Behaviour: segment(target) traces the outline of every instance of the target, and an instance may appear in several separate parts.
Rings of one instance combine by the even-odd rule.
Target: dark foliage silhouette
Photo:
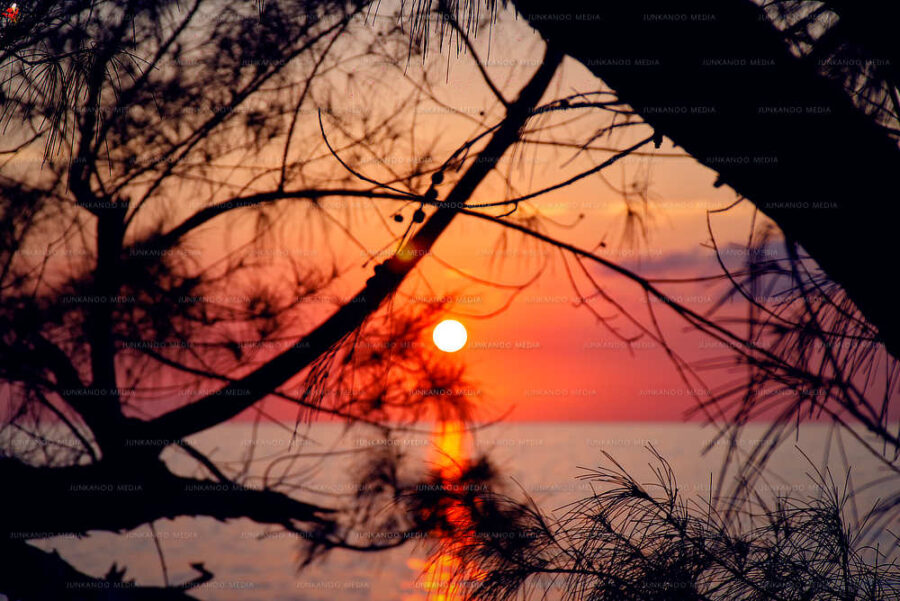
[[[38,550],[27,541],[95,531],[121,532],[181,516],[252,520],[299,535],[303,566],[334,549],[379,551],[425,537],[463,562],[458,578],[474,598],[499,599],[521,592],[540,576],[560,577],[570,598],[696,599],[887,599],[897,593],[894,566],[860,543],[856,532],[880,528],[900,499],[893,491],[864,525],[844,522],[844,495],[822,476],[820,498],[778,500],[773,507],[748,505],[771,454],[802,420],[825,416],[851,436],[859,425],[880,442],[867,448],[896,477],[899,442],[888,420],[894,379],[895,313],[846,257],[837,261],[831,243],[840,232],[853,252],[880,256],[887,220],[871,220],[871,203],[896,152],[888,111],[869,107],[892,97],[894,74],[808,69],[784,39],[839,57],[857,47],[858,29],[840,44],[805,39],[822,10],[796,18],[789,2],[769,7],[794,26],[779,30],[742,2],[706,8],[723,19],[711,35],[723,52],[777,54],[777,68],[756,81],[713,81],[698,72],[658,69],[656,79],[598,67],[591,55],[664,48],[680,61],[709,51],[710,39],[698,35],[674,45],[666,33],[647,44],[646,30],[628,19],[657,5],[615,9],[613,36],[582,28],[564,35],[525,1],[513,3],[549,41],[542,60],[517,88],[502,89],[481,65],[469,36],[498,13],[499,3],[423,3],[400,26],[367,30],[368,3],[315,1],[248,3],[198,0],[188,6],[175,2],[36,2],[0,31],[0,66],[7,70],[2,118],[19,136],[2,151],[0,231],[0,368],[5,406],[0,477],[17,487],[0,520],[3,556],[12,558],[0,576],[0,591],[21,599],[183,599],[214,576],[199,562],[195,579],[158,587],[134,585],[116,562],[104,576],[81,574],[56,554]],[[559,523],[500,491],[502,479],[487,457],[411,483],[399,474],[406,457],[391,445],[358,450],[358,490],[328,505],[303,494],[305,455],[291,447],[273,459],[248,453],[242,466],[219,464],[187,439],[247,412],[301,440],[308,420],[321,416],[370,427],[387,441],[427,418],[470,422],[464,366],[435,359],[420,341],[441,308],[400,302],[400,287],[456,219],[482,220],[497,225],[498,243],[540,244],[557,251],[575,292],[600,326],[628,345],[647,339],[663,347],[688,388],[706,390],[702,369],[747,368],[741,378],[701,398],[697,408],[731,445],[749,419],[775,413],[772,428],[748,457],[729,456],[723,471],[738,466],[724,505],[691,506],[678,494],[671,471],[659,457],[660,494],[652,494],[619,468],[587,476],[608,489],[580,503]],[[550,232],[558,225],[538,210],[540,198],[660,145],[665,134],[773,219],[785,238],[783,258],[758,262],[753,251],[744,269],[715,277],[748,304],[747,317],[699,313],[673,299],[670,282],[656,281]],[[395,168],[378,158],[409,151],[411,106],[430,97],[428,71],[418,81],[405,67],[445,34],[462,56],[474,61],[497,110],[469,118],[476,132],[436,161]],[[546,188],[471,202],[476,190],[489,178],[514,179],[498,167],[504,157],[541,144],[606,153],[595,165]],[[341,108],[334,76],[350,74],[358,57],[383,60],[411,87],[410,96],[356,113]],[[721,359],[699,366],[681,358],[658,323],[663,311],[728,348]],[[762,118],[746,120],[746,110],[784,102],[826,103],[834,112],[827,120],[799,119],[786,131]],[[337,232],[363,250],[367,278],[352,294],[331,294],[343,272],[327,234]],[[611,87],[553,97],[551,84],[566,53],[583,61]],[[778,154],[771,177],[710,160],[710,148]],[[722,120],[709,127],[645,110],[651,104],[715,104]],[[587,266],[624,280],[645,296],[647,313],[639,315],[612,297]],[[785,196],[801,202],[840,199],[841,207],[810,222],[767,204]],[[369,228],[352,217],[359,206],[375,207],[388,240],[381,253],[372,251],[356,236]],[[607,119],[586,139],[553,138],[562,120],[600,114]],[[645,186],[623,192],[628,226],[642,232],[648,203]],[[308,241],[316,261],[271,252],[286,239]],[[753,223],[747,249],[765,248],[777,236],[769,225]],[[197,464],[192,476],[170,470],[166,453],[183,453]],[[294,405],[296,421],[274,418],[265,408],[270,399]],[[127,506],[103,492],[112,482],[134,487]],[[855,174],[854,185],[810,177],[821,171]],[[787,290],[776,304],[755,303],[759,290]],[[844,93],[862,79],[866,85],[865,103]],[[325,200],[347,200],[347,218],[329,210]],[[866,377],[876,363],[884,365],[880,384]],[[834,140],[852,147],[853,153],[831,153]],[[250,465],[269,461],[261,482]]]
[[[485,487],[476,464],[463,480],[470,485],[455,495],[455,501],[466,510],[468,520],[448,519],[440,524],[450,532],[443,550],[460,558],[459,569],[451,575],[460,599],[493,600],[558,593],[562,599],[705,600],[791,600],[800,599],[889,600],[900,594],[900,582],[892,550],[868,546],[858,524],[847,514],[848,490],[835,484],[827,472],[812,475],[816,490],[807,497],[779,497],[742,506],[737,520],[724,519],[711,499],[689,499],[680,491],[671,467],[651,448],[655,481],[641,484],[608,454],[603,467],[587,470],[579,478],[591,484],[592,494],[566,508],[561,517],[546,516],[532,501],[523,502]],[[434,501],[426,495],[411,493],[410,508],[433,522],[446,500]]]

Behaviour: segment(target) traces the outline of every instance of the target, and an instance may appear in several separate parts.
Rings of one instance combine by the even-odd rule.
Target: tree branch
[[[150,250],[156,252],[170,249],[187,234],[217,217],[236,209],[260,205],[281,200],[300,199],[315,201],[329,197],[345,197],[374,198],[396,200],[409,200],[409,195],[369,190],[331,189],[303,189],[291,191],[283,191],[279,190],[234,198],[201,209],[164,234],[152,238],[129,248],[128,253],[139,254],[143,251]]]
[[[375,274],[355,297],[296,345],[272,359],[246,376],[195,402],[171,411],[147,423],[145,428],[146,438],[180,439],[233,418],[297,374],[358,327],[393,293],[446,229],[483,180],[494,168],[504,153],[518,141],[521,130],[546,90],[563,56],[551,46],[538,70],[509,107],[506,117],[484,148],[478,160],[471,165],[445,200],[409,241],[391,259],[376,267]]]
[[[19,492],[6,503],[0,522],[0,537],[25,540],[97,530],[115,532],[127,531],[156,520],[203,516],[222,521],[243,518],[262,523],[294,527],[295,523],[330,524],[329,516],[333,510],[306,503],[271,489],[250,489],[235,483],[180,477],[169,472],[164,464],[153,459],[138,466],[129,465],[124,473],[121,464],[102,461],[97,464],[59,468],[33,467],[12,459],[0,459],[0,481],[16,483]],[[55,511],[46,512],[46,499],[53,499]]]
[[[118,570],[115,563],[106,578],[93,577],[76,570],[55,551],[49,552],[41,550],[22,541],[3,541],[0,545],[0,551],[4,558],[4,565],[0,573],[0,590],[7,596],[18,601],[44,601],[50,599],[58,601],[196,601],[195,597],[188,595],[185,591],[209,582],[214,576],[201,564],[191,564],[200,574],[192,580],[176,586],[159,587],[134,585],[132,581],[125,581],[121,579],[125,569]]]

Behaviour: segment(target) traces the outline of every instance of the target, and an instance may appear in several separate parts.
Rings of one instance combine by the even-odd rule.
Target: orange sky
[[[647,340],[634,345],[633,353],[603,328],[587,310],[575,307],[576,294],[558,257],[550,247],[522,243],[514,236],[505,250],[498,252],[494,245],[501,233],[497,227],[460,216],[432,250],[440,260],[476,277],[511,284],[529,281],[547,260],[542,276],[503,312],[489,319],[476,318],[502,307],[511,292],[480,285],[428,257],[404,285],[402,296],[424,300],[446,297],[459,299],[449,315],[463,322],[469,330],[469,344],[452,358],[464,362],[477,389],[482,418],[489,418],[511,408],[513,420],[679,420],[694,402],[662,349]],[[689,158],[629,157],[605,173],[607,180],[617,186],[650,177],[647,236],[625,237],[625,202],[596,175],[533,202],[542,214],[566,225],[584,216],[575,228],[548,226],[547,232],[589,250],[602,240],[608,245],[600,254],[653,276],[718,274],[713,252],[701,245],[708,240],[706,210],[728,206],[735,199],[732,190],[712,187],[716,175]],[[503,88],[511,98],[539,60],[542,46],[527,26],[505,15],[497,26],[489,54],[484,35],[477,44],[488,73],[498,82],[511,81]],[[599,152],[574,156],[572,149],[531,148],[517,156],[523,164],[514,177],[520,193],[548,186],[588,168],[610,155]],[[468,57],[444,54],[436,57],[443,70],[434,91],[443,102],[471,114],[483,109],[489,114],[498,109]],[[416,140],[440,134],[438,161],[473,131],[471,126],[427,105],[417,119]],[[744,243],[752,220],[750,205],[713,219],[719,244]],[[576,62],[568,60],[552,86],[555,96],[600,89],[603,85]],[[721,352],[704,339],[681,333],[684,323],[662,316],[660,324],[679,350],[689,357]],[[641,290],[598,267],[591,270],[625,307],[646,317]],[[721,290],[687,284],[665,290],[702,313]],[[563,131],[582,141],[610,118],[595,110]],[[379,96],[400,85],[376,67],[375,74],[362,70],[354,78],[379,87],[372,90]],[[506,185],[496,176],[480,187],[470,203],[502,199]],[[337,288],[344,294],[354,293],[371,271],[371,267],[350,270]],[[373,249],[381,248],[386,239],[380,225],[353,229]],[[647,134],[644,130],[597,142],[622,147]],[[359,267],[360,253],[349,247],[340,264]],[[352,93],[343,98],[348,111],[353,111],[365,94]],[[354,223],[376,222],[374,212],[364,208]],[[659,153],[679,153],[667,140]],[[394,168],[413,156],[394,155]],[[365,172],[375,178],[379,168],[372,163]],[[413,78],[420,67],[412,63],[407,72]],[[397,234],[406,226],[406,221],[395,228]]]
[[[433,249],[436,259],[427,257],[402,287],[401,296],[425,300],[449,297],[459,300],[448,315],[462,321],[470,331],[468,345],[453,358],[466,364],[485,420],[512,408],[512,420],[679,420],[694,403],[691,390],[686,389],[663,350],[645,339],[630,349],[609,333],[586,308],[575,306],[579,293],[573,290],[563,262],[554,250],[510,236],[508,246],[497,252],[501,229],[460,215]],[[547,233],[589,250],[606,243],[597,253],[651,277],[698,276],[720,273],[712,251],[708,247],[707,210],[725,207],[735,199],[728,187],[714,188],[715,174],[689,158],[632,156],[608,170],[519,207],[520,215],[539,210]],[[469,56],[432,50],[426,62],[439,101],[464,113],[455,117],[435,102],[424,101],[408,131],[399,132],[404,141],[390,155],[380,157],[389,168],[400,171],[413,160],[440,161],[476,130],[464,115],[500,116],[501,108],[484,84]],[[577,153],[571,148],[530,146],[504,158],[500,171],[511,171],[514,191],[496,174],[479,188],[469,203],[488,202],[553,185],[610,157],[607,151]],[[373,264],[364,265],[364,254],[334,227],[325,234],[295,215],[279,225],[283,251],[308,258],[310,265],[327,268],[332,259],[345,273],[328,292],[341,297],[355,293],[371,274]],[[352,117],[377,116],[397,103],[412,89],[400,70],[366,58],[329,75],[334,109]],[[489,44],[484,34],[475,43],[489,73],[508,98],[513,98],[541,58],[543,44],[529,27],[504,12]],[[407,226],[388,219],[398,205],[357,205],[349,212],[338,199],[328,199],[322,206],[352,231],[370,253],[379,251]],[[249,220],[221,218],[208,225],[192,244],[203,252],[202,261],[213,262],[229,244],[236,245],[250,231]],[[687,358],[709,357],[723,352],[708,340],[684,331],[684,323],[659,309],[660,326],[675,348]],[[624,308],[646,319],[648,312],[640,288],[594,265],[588,271]],[[579,64],[567,58],[546,99],[602,89],[604,85]],[[753,208],[748,203],[712,219],[718,245],[745,244]],[[610,115],[593,108],[557,131],[528,134],[532,139],[586,141],[596,129],[610,122]],[[649,181],[645,233],[626,236],[626,203],[612,187],[626,188]],[[172,203],[145,213],[148,221],[196,211],[198,193],[188,184],[172,191]],[[693,284],[665,287],[666,292],[702,313],[723,289]],[[445,266],[445,262],[475,277],[512,285],[531,280],[546,262],[540,277],[502,312],[489,319],[477,318],[503,308],[511,291],[484,286]],[[317,149],[297,144],[294,152],[323,155],[322,169],[337,169],[335,161],[323,152],[314,111],[303,113],[300,128],[317,140]],[[622,148],[649,133],[640,129],[599,139],[595,144]],[[607,304],[592,302],[599,312],[631,334],[625,318]],[[373,178],[384,177],[387,169],[362,156],[358,168]],[[272,164],[283,148],[276,144],[270,152],[252,157],[260,165]],[[245,170],[222,172],[235,187],[247,182]],[[424,67],[415,60],[404,66],[408,80],[416,80]],[[347,138],[325,120],[333,144],[339,147]],[[532,127],[562,122],[559,116],[534,119]],[[680,154],[667,139],[658,154]],[[254,164],[245,157],[234,159],[244,169]],[[585,277],[578,274],[581,293],[587,290]],[[736,250],[730,259],[736,266],[742,258]],[[727,374],[709,374],[711,384]],[[445,194],[454,177],[440,188]],[[407,220],[414,207],[404,208]]]
[[[552,249],[511,237],[509,247],[498,253],[495,244],[502,232],[495,226],[459,216],[432,251],[440,260],[476,277],[513,285],[530,280],[546,261],[541,277],[504,311],[489,319],[476,318],[502,308],[510,293],[478,284],[429,257],[405,283],[400,295],[425,300],[448,297],[459,299],[450,315],[468,327],[469,344],[452,358],[465,363],[477,393],[480,418],[489,419],[511,409],[511,420],[680,420],[694,402],[663,350],[648,342],[636,343],[633,354],[599,324],[587,310],[573,306],[575,297],[563,264]],[[729,205],[735,199],[731,189],[712,187],[716,175],[689,158],[656,158],[635,155],[604,172],[605,180],[617,188],[649,180],[646,232],[629,238],[625,232],[626,203],[597,175],[520,207],[524,214],[534,210],[564,225],[581,220],[575,228],[547,226],[547,232],[588,250],[604,240],[602,255],[654,276],[718,274],[713,252],[701,246],[708,238],[705,211]],[[486,35],[475,41],[486,70],[511,99],[539,62],[544,45],[526,24],[504,13],[488,48]],[[427,102],[420,108],[409,143],[382,159],[390,169],[401,171],[406,163],[418,160],[440,161],[477,129],[464,117],[453,116],[439,104]],[[438,101],[470,115],[500,116],[501,108],[483,83],[470,58],[446,51],[427,57]],[[572,150],[532,146],[501,162],[501,172],[513,167],[514,195],[549,186],[593,166],[610,156],[608,152],[576,153]],[[347,92],[334,100],[334,108],[352,116],[378,110],[370,98],[382,98],[381,108],[396,104],[407,90],[400,72],[368,59],[344,81],[337,76],[334,86]],[[349,214],[340,198],[322,204],[342,220],[371,252],[381,250],[390,239],[374,208],[356,206]],[[332,249],[346,273],[333,289],[338,296],[354,294],[371,273],[372,263],[363,268],[362,252],[350,243],[333,245],[342,235],[331,232]],[[546,99],[604,88],[602,83],[576,62],[567,58]],[[610,115],[593,110],[578,113],[578,119],[554,134],[535,133],[532,138],[585,141],[595,129],[609,123]],[[719,244],[744,243],[751,221],[750,205],[714,219]],[[591,270],[625,307],[647,317],[640,289],[596,267]],[[708,341],[680,333],[685,324],[662,315],[660,324],[686,357],[715,353]],[[666,290],[702,312],[718,294],[706,287],[682,286]],[[496,174],[480,187],[469,203],[497,201],[510,191]],[[321,251],[323,239],[293,223],[284,230],[288,239],[304,241],[295,250]],[[604,138],[596,144],[621,148],[648,134],[645,129]],[[387,172],[371,159],[359,168],[371,178],[386,177]],[[423,68],[414,61],[405,67],[408,78],[416,79]],[[676,154],[681,151],[665,140],[659,154]],[[232,231],[223,223],[208,228],[211,235]],[[332,128],[328,128],[334,146],[346,139]],[[384,218],[398,206],[389,204],[378,206]],[[314,114],[307,114],[305,126],[318,128]],[[407,225],[388,221],[396,235]],[[547,125],[544,117],[532,124]],[[408,220],[413,206],[403,211]]]

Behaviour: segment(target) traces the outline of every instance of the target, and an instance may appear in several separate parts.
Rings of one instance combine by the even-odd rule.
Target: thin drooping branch
[[[818,382],[824,386],[839,386],[848,393],[849,397],[841,407],[882,440],[896,448],[900,446],[900,436],[890,431],[884,423],[874,419],[861,410],[863,395],[852,382],[824,379],[786,361],[781,357],[751,340],[746,340],[723,326],[677,302],[644,277],[616,263],[591,252],[516,223],[464,208],[462,213],[468,216],[492,222],[514,230],[601,265],[633,281],[649,294],[670,308],[690,323],[738,352],[772,376],[777,376],[776,369],[802,382]]]
[[[408,195],[370,190],[336,189],[314,189],[274,191],[232,198],[199,210],[165,233],[130,247],[127,251],[136,255],[144,251],[162,252],[172,248],[188,234],[212,220],[232,210],[262,205],[282,200],[308,200],[313,202],[330,197],[341,197],[398,200],[410,200]]]
[[[312,48],[320,41],[335,32],[342,30],[357,12],[358,8],[349,14],[345,14],[339,21],[320,32],[300,47],[292,50],[290,54],[277,61],[277,65],[258,75],[243,89],[233,95],[227,106],[228,111],[218,111],[187,137],[160,155],[157,161],[150,163],[133,175],[131,179],[158,166],[164,165],[138,201],[128,220],[133,220],[139,208],[143,206],[172,174],[178,164],[185,160],[193,150],[217,128],[226,122],[230,113],[240,107],[284,66],[290,63],[293,59]],[[122,188],[126,185],[124,181],[118,188]]]

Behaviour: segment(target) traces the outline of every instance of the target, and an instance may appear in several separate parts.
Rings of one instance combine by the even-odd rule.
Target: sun
[[[435,327],[433,334],[433,340],[436,346],[441,350],[445,352],[456,352],[463,348],[467,340],[467,332],[463,324],[455,320],[444,320]]]

